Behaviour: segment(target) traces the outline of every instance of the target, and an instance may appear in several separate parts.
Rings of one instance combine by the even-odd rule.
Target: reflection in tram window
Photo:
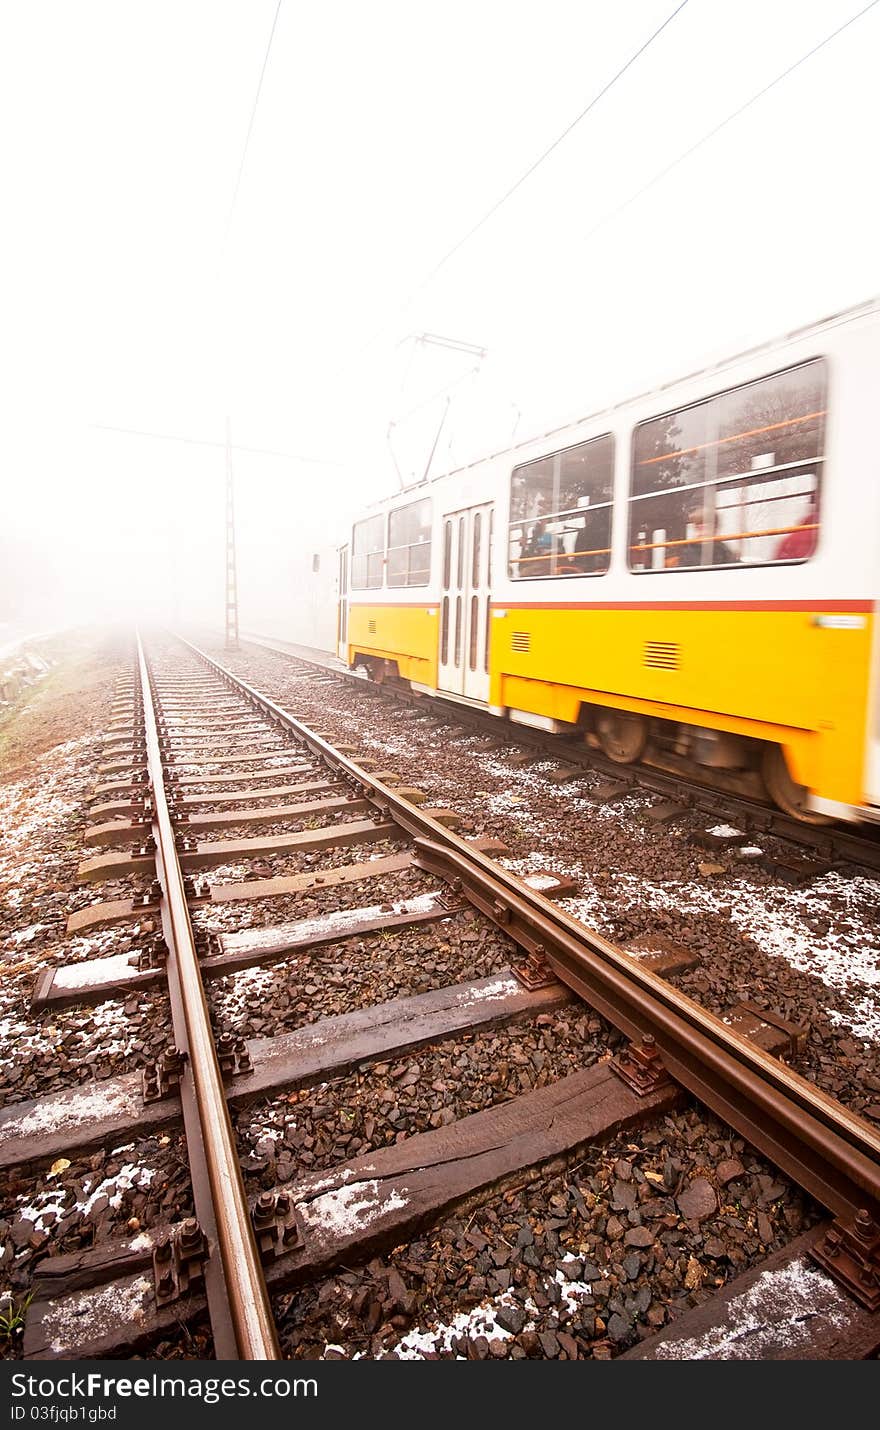
[[[385,518],[380,514],[355,524],[353,530],[351,568],[351,584],[353,589],[369,589],[380,588],[383,584],[384,538]]]
[[[514,469],[512,479],[509,542],[509,572],[514,579],[604,574],[610,563],[614,438],[610,433]]]
[[[428,584],[430,569],[431,537],[431,499],[424,499],[390,512],[388,522],[388,586],[393,587],[418,586]]]
[[[640,424],[633,435],[629,539],[629,568],[642,571],[765,564],[809,559],[816,547],[819,528],[819,493],[826,415],[826,368],[823,360],[816,360]]]

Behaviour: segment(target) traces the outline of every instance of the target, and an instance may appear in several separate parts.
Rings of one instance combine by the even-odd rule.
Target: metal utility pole
[[[226,536],[225,542],[226,554],[225,640],[225,650],[230,651],[239,650],[239,640],[234,509],[234,485],[231,449],[230,421],[227,416],[226,423]]]

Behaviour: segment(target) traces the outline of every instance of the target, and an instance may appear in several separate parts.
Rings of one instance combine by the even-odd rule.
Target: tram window
[[[452,525],[452,521],[447,519],[444,523],[444,542],[443,565],[443,589],[448,590],[450,585],[451,567]]]
[[[479,586],[481,531],[482,515],[478,512],[474,514],[473,523],[472,552],[472,564],[471,585],[475,588]]]
[[[383,583],[384,539],[385,520],[383,515],[379,514],[354,525],[352,537],[351,584],[353,589],[369,589],[380,588]]]
[[[442,600],[441,615],[441,644],[440,663],[444,665],[448,664],[449,652],[449,599],[448,595],[444,595]]]
[[[818,359],[640,424],[633,433],[629,525],[629,566],[634,571],[729,567],[805,561],[816,549],[819,527],[819,493],[825,430],[827,373],[824,360]]]
[[[614,436],[607,434],[513,469],[511,480],[511,501],[509,539],[509,574],[514,579],[600,575],[608,570],[610,558],[614,459]]]
[[[389,587],[419,586],[428,584],[430,569],[431,537],[431,499],[424,499],[390,512],[388,522],[388,572],[387,583]]]

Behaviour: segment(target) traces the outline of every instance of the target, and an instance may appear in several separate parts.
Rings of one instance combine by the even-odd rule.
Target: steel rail
[[[208,1281],[209,1305],[218,1358],[222,1358],[229,1338],[224,1312],[228,1312],[234,1340],[234,1357],[244,1360],[273,1360],[282,1358],[254,1234],[215,1046],[166,794],[152,686],[140,634],[137,643],[147,761],[154,809],[153,830],[157,851],[157,872],[163,888],[165,921],[169,934],[169,980],[173,971],[179,982],[186,1032],[188,1056],[181,1085],[182,1096],[190,1081],[198,1116],[197,1129],[186,1128],[190,1156],[203,1156],[210,1188],[211,1209],[225,1288],[225,1304],[217,1305]],[[201,1144],[193,1148],[191,1134],[194,1129]]]
[[[638,966],[614,945],[578,921],[376,779],[287,712],[186,640],[182,642],[229,686],[238,690],[269,718],[290,731],[324,763],[347,774],[378,807],[418,842],[422,866],[460,878],[472,902],[501,921],[509,933],[526,947],[540,948],[558,976],[632,1039],[652,1034],[667,1071],[838,1217],[852,1217],[863,1208],[880,1219],[880,1135],[869,1124],[657,976]]]

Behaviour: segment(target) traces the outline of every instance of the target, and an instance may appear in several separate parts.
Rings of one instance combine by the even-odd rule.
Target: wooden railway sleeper
[[[788,1046],[774,1055],[784,1058],[798,1056],[804,1052],[810,1031],[808,1027],[794,1023],[784,1018],[779,1014],[750,1001],[742,1001],[736,1006],[785,1035],[788,1040]]]
[[[152,823],[152,806],[141,803],[138,808],[127,815],[127,821],[130,826],[142,827],[149,828]]]

